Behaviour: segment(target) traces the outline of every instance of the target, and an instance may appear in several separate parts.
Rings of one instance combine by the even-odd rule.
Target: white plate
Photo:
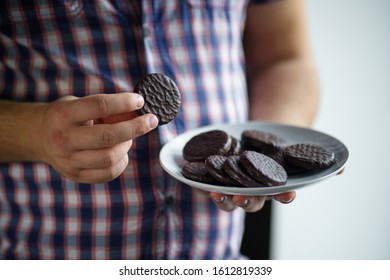
[[[207,126],[186,132],[179,135],[164,145],[160,153],[160,162],[163,168],[172,176],[178,180],[192,187],[211,192],[215,192],[227,194],[254,195],[270,195],[290,191],[313,184],[337,174],[345,165],[348,159],[349,153],[347,148],[343,143],[331,136],[315,130],[292,126],[260,122],[248,122],[243,124],[223,124]],[[286,185],[281,186],[252,188],[238,187],[233,187],[218,185],[214,185],[197,182],[186,178],[181,174],[181,170],[186,162],[182,155],[182,150],[187,141],[197,134],[214,129],[220,129],[240,140],[242,131],[247,130],[258,130],[275,134],[285,139],[289,144],[302,143],[307,143],[320,145],[335,153],[337,162],[329,168],[313,173],[308,173],[299,175],[289,176]]]

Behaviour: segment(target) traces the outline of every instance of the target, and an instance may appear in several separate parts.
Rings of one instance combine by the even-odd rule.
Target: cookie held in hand
[[[144,106],[138,110],[138,114],[141,115],[149,113],[156,115],[159,121],[159,126],[170,122],[175,118],[180,109],[181,99],[180,91],[174,81],[165,75],[158,73],[153,73],[145,76],[137,83],[134,89],[134,92],[140,94],[144,98],[145,102]]]

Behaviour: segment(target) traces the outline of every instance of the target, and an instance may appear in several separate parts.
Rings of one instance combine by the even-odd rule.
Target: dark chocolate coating
[[[189,179],[200,182],[211,184],[217,184],[218,182],[216,179],[209,174],[204,163],[205,162],[189,162],[183,166],[182,171],[183,176]]]
[[[217,155],[210,155],[205,161],[205,165],[209,174],[215,178],[217,180],[225,185],[231,186],[235,186],[239,185],[239,183],[232,179],[223,169],[223,165],[226,159],[226,157],[225,156]]]
[[[257,180],[268,186],[276,186],[285,185],[287,181],[287,174],[285,170],[281,165],[271,158],[263,154],[259,153],[255,151],[246,151],[241,154],[240,159],[242,164],[250,175]]]
[[[239,155],[241,151],[241,142],[236,138],[234,136],[230,136],[232,140],[231,147],[227,154],[228,156],[233,155]]]
[[[284,164],[283,150],[280,150],[280,151],[273,153],[268,153],[264,155],[266,155],[274,160],[278,163],[283,166]]]
[[[286,141],[282,138],[278,136],[273,134],[255,130],[246,130],[242,132],[241,138],[245,150],[252,150],[263,153],[275,153],[283,149],[286,145]]]
[[[275,153],[264,154],[266,155],[273,159],[278,163],[283,166],[287,173],[287,175],[295,175],[303,173],[307,171],[307,169],[300,168],[291,166],[285,163],[283,155],[283,150],[281,150]]]
[[[323,169],[332,165],[336,162],[335,154],[320,146],[311,144],[296,144],[288,146],[283,153],[284,161],[287,166],[309,170],[318,170]]]
[[[183,157],[188,161],[204,161],[208,156],[213,155],[225,155],[229,150],[231,146],[231,138],[226,132],[219,130],[211,130],[197,135],[190,139],[186,144],[183,149]]]
[[[225,161],[223,167],[224,171],[232,178],[243,186],[248,187],[260,187],[265,185],[261,183],[256,181],[246,172],[244,168],[240,162],[240,156],[235,155],[237,156],[229,156]]]
[[[159,121],[159,125],[165,124],[173,120],[176,116],[180,109],[181,99],[180,91],[174,81],[165,75],[157,73],[145,75],[136,85],[133,91],[144,97],[145,105],[137,111],[141,115],[149,113],[156,115]]]

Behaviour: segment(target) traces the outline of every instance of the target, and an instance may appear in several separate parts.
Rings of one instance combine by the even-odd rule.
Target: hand
[[[138,116],[135,111],[144,105],[144,100],[140,95],[133,93],[119,93],[117,94],[101,94],[80,98],[72,96],[65,97],[47,105],[43,112],[41,134],[43,138],[41,150],[41,159],[49,164],[61,174],[77,182],[90,183],[106,182],[114,179],[123,172],[128,163],[128,152],[132,145],[133,139],[148,132],[156,127],[158,123],[156,116],[149,114]]]
[[[296,198],[296,191],[287,192],[271,196],[254,196],[232,195],[227,195],[213,192],[209,193],[210,197],[219,209],[226,211],[232,211],[239,207],[243,208],[247,212],[256,212],[262,209],[264,205],[265,201],[273,199],[282,203],[285,204],[291,203]],[[345,169],[344,168],[336,175],[339,175],[343,173]]]
[[[262,209],[266,200],[274,199],[282,203],[287,204],[291,202],[295,199],[296,195],[295,191],[291,192],[287,192],[271,196],[254,196],[232,195],[227,195],[213,192],[209,194],[211,198],[218,208],[225,211],[232,211],[239,207],[243,208],[247,212],[256,212]]]

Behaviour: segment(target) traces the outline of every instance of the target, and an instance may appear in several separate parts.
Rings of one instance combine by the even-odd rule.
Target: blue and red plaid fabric
[[[17,0],[1,0],[0,5],[0,99],[36,102],[49,102],[67,95],[84,96],[100,93],[131,92],[136,82],[146,73],[163,72],[177,82],[182,94],[182,109],[174,121],[138,139],[129,153],[130,160],[127,169],[119,178],[104,184],[79,184],[62,177],[51,167],[43,163],[20,163],[0,164],[0,259],[228,259],[241,257],[239,250],[243,231],[244,213],[240,209],[229,213],[218,210],[209,198],[176,181],[162,170],[158,157],[161,146],[179,133],[208,124],[244,122],[247,118],[247,98],[241,39],[247,0],[167,0],[121,1],[43,0],[37,1]]]

